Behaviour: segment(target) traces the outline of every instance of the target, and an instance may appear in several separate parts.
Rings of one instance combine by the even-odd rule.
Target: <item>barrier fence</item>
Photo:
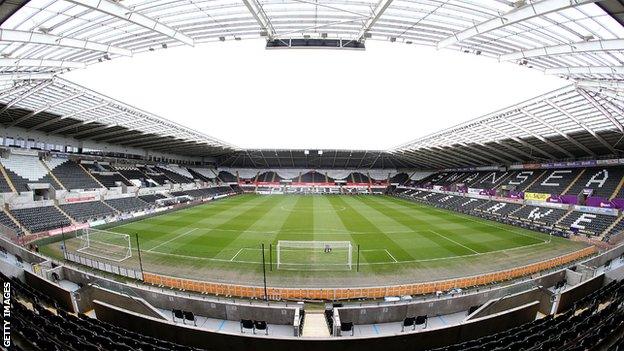
[[[100,261],[96,259],[86,257],[72,252],[64,251],[64,256],[66,260],[77,263],[88,267],[134,279],[143,280],[143,275],[140,270],[125,267],[114,264],[107,260]]]
[[[570,253],[543,261],[511,269],[467,277],[430,282],[390,286],[353,288],[306,288],[302,289],[294,288],[268,287],[267,294],[270,299],[298,299],[321,300],[342,300],[360,298],[382,298],[386,296],[394,296],[428,294],[455,288],[465,288],[505,281],[526,276],[567,264],[596,253],[597,249],[592,246]],[[143,272],[143,282],[161,286],[216,295],[250,298],[265,298],[264,287],[205,282],[196,280],[172,277],[152,273]]]

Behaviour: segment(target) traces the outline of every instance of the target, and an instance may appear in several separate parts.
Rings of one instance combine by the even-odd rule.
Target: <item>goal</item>
[[[96,257],[116,262],[120,262],[132,257],[132,251],[130,235],[91,228],[84,228],[78,232],[77,237],[79,240],[79,248],[75,251]]]
[[[352,270],[352,245],[350,241],[286,241],[280,240],[276,247],[277,269],[290,270]]]

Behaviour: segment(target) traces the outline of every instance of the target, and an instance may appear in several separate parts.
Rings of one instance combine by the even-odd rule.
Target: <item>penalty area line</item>
[[[173,238],[163,242],[145,251],[147,252],[151,252],[156,249],[175,240],[187,235],[200,228],[194,228],[192,229],[187,231]]]
[[[471,251],[476,254],[480,254],[480,252],[478,252],[475,250],[469,247],[458,242],[432,230],[428,230],[432,233],[458,245],[462,247]]]
[[[239,249],[237,253],[230,259],[230,261],[234,261],[239,254],[244,250],[244,248],[240,248],[242,249]]]
[[[394,256],[386,249],[383,250],[389,255],[387,256],[389,256],[393,259],[396,264],[398,262]]]

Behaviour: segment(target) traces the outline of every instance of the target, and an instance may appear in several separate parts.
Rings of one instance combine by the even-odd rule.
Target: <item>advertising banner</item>
[[[525,200],[534,201],[539,201],[544,202],[548,200],[551,196],[550,194],[542,193],[537,193],[525,192],[524,194],[524,198]]]

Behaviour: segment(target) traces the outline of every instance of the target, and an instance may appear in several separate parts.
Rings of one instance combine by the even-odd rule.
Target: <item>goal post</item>
[[[131,239],[128,234],[118,233],[92,228],[84,228],[79,230],[76,237],[79,241],[77,252],[116,262],[120,262],[132,257],[132,250]]]
[[[349,241],[297,241],[279,240],[276,246],[276,265],[277,269],[288,270],[352,270],[352,243]]]

